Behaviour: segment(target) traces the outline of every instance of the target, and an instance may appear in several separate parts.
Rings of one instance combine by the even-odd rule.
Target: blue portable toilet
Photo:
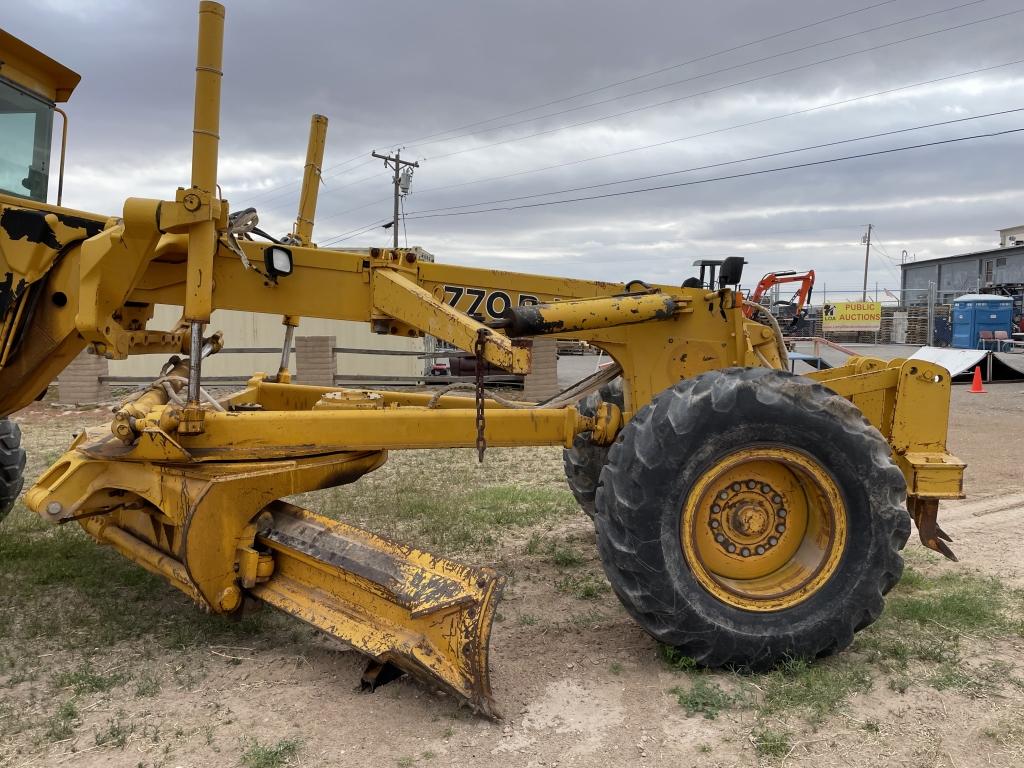
[[[1013,301],[1010,297],[987,294],[968,294],[956,298],[953,303],[952,319],[953,333],[953,348],[978,349],[980,331],[1012,331]]]

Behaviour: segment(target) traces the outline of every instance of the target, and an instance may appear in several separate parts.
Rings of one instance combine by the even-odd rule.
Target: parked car
[[[475,376],[476,370],[476,361],[475,357],[463,354],[449,358],[451,375],[456,376]],[[489,363],[485,363],[484,372],[485,377],[500,377],[500,381],[495,383],[523,384],[524,375],[510,373],[494,366]]]

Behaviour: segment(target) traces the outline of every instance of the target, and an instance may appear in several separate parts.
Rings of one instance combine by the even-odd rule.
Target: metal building
[[[949,303],[958,296],[968,293],[999,293],[1005,295],[1019,295],[1024,292],[1024,225],[999,230],[1001,246],[992,249],[932,259],[910,262],[902,265],[902,288],[907,296],[921,298],[911,299],[911,303],[925,303],[929,283],[935,283],[938,303]]]

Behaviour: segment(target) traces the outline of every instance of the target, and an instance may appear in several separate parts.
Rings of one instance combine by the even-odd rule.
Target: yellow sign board
[[[882,314],[881,303],[875,302],[838,302],[825,304],[823,314],[823,332],[877,332],[880,328]]]

